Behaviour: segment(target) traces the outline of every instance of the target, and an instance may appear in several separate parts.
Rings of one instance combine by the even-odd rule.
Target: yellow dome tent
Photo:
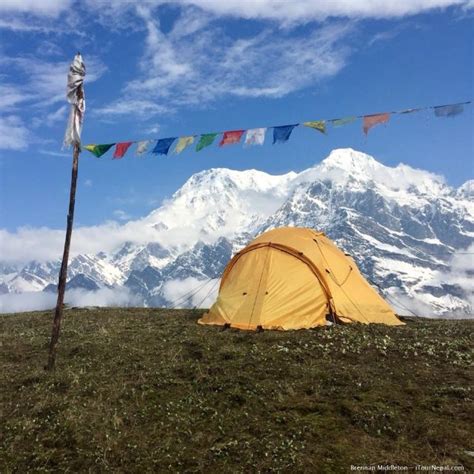
[[[286,330],[308,328],[326,325],[326,318],[339,322],[380,323],[391,325],[403,325],[390,307],[362,276],[353,260],[342,252],[324,233],[305,228],[284,227],[268,231],[259,236],[230,260],[222,276],[217,300],[207,313],[199,320],[199,324],[224,325],[242,329],[253,330],[258,328]]]

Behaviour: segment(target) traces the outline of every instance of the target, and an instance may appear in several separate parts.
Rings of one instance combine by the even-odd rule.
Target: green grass
[[[44,372],[52,315],[50,311],[0,316],[0,408],[0,471],[137,472],[350,472],[350,464],[394,463],[399,464],[462,464],[467,471],[474,472],[474,459],[466,451],[474,451],[472,392],[472,344],[474,321],[413,320],[403,327],[350,325],[289,332],[243,332],[196,325],[200,311],[141,309],[66,310],[55,373]]]

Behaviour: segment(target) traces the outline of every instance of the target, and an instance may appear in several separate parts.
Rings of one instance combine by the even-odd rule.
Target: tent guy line
[[[397,111],[346,116],[341,118],[323,119],[302,122],[286,125],[233,130],[219,131],[208,133],[194,134],[156,139],[152,139],[116,142],[104,144],[90,144],[82,146],[98,158],[104,155],[111,148],[115,146],[113,159],[122,159],[133,144],[137,145],[135,155],[142,155],[146,153],[168,155],[173,144],[177,140],[173,153],[178,154],[195,142],[196,137],[200,137],[195,149],[199,151],[213,144],[218,135],[222,135],[219,147],[240,143],[242,136],[246,133],[244,145],[263,145],[267,129],[273,129],[273,144],[286,142],[290,137],[293,129],[301,125],[311,128],[326,135],[328,125],[337,128],[354,122],[359,119],[363,119],[363,130],[366,135],[372,127],[389,122],[391,115],[405,115],[433,109],[435,117],[453,117],[463,113],[465,105],[471,104],[471,100],[449,104],[410,108]]]

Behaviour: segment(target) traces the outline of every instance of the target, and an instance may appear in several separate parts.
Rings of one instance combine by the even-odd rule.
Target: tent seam
[[[221,280],[220,289],[222,288],[227,277],[239,259],[245,254],[257,249],[267,247],[271,247],[288,254],[296,258],[308,266],[313,274],[321,285],[329,306],[334,310],[334,314],[338,316],[332,303],[333,299],[331,292],[325,281],[324,277],[320,273],[315,265],[302,253],[292,247],[286,245],[269,242],[261,242],[249,246],[236,254],[232,259],[225,271]],[[302,258],[303,255],[306,258]]]
[[[267,251],[267,255],[265,256],[265,260],[262,269],[256,294],[253,305],[251,314],[249,320],[248,326],[250,326],[250,324],[252,320],[255,308],[259,294],[260,289],[262,280],[263,279],[263,275],[269,254],[269,251]]]

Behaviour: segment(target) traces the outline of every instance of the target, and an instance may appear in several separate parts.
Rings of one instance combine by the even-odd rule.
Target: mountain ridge
[[[159,207],[141,219],[128,222],[149,239],[144,243],[126,241],[114,251],[75,256],[70,263],[69,280],[81,275],[90,287],[126,287],[142,296],[144,304],[165,303],[163,290],[168,280],[217,278],[230,257],[257,234],[277,226],[303,226],[322,230],[341,247],[355,258],[363,273],[386,290],[388,296],[408,299],[435,314],[469,314],[472,310],[472,290],[462,286],[451,262],[452,256],[474,244],[474,180],[469,180],[458,188],[449,187],[441,176],[403,164],[392,167],[386,166],[367,154],[350,149],[336,149],[318,164],[300,172],[272,175],[256,170],[235,171],[224,168],[214,168],[197,173]],[[2,292],[38,291],[55,282],[59,261],[36,264],[31,262],[12,274],[7,263],[0,282]]]

